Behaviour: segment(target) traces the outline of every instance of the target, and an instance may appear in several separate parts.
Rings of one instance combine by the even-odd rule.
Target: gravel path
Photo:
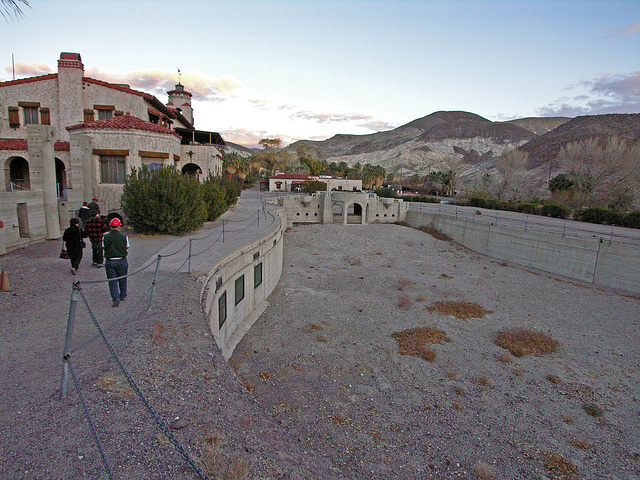
[[[111,308],[106,284],[82,287],[91,310],[103,325],[119,322],[107,335],[149,400],[192,456],[214,451],[217,471],[248,468],[248,479],[555,478],[543,463],[555,460],[556,472],[577,469],[577,478],[631,480],[640,477],[639,298],[553,278],[487,260],[414,229],[393,225],[346,226],[298,226],[286,232],[284,272],[266,311],[238,347],[228,366],[212,341],[198,301],[199,284],[185,274],[168,277],[158,285],[151,312],[145,309],[152,271],[130,279],[130,297],[117,309]],[[37,244],[1,257],[0,264],[9,274],[12,292],[0,292],[0,344],[3,387],[0,391],[0,479],[54,479],[107,478],[72,385],[67,399],[59,399],[61,358],[72,279],[104,279],[103,269],[91,269],[88,248],[78,277],[70,277],[67,261],[57,259],[60,241]],[[117,479],[194,479],[124,381],[116,365],[100,342],[92,342],[72,354],[72,363]],[[555,354],[499,360],[505,352],[491,341],[498,330],[518,326],[545,331],[560,343]],[[434,362],[400,354],[393,333],[420,326],[441,329],[451,341],[432,346]],[[480,318],[461,319],[427,310],[437,301],[471,301],[491,312]],[[175,238],[132,236],[131,269],[142,264]],[[78,346],[95,334],[86,307],[79,308],[75,338]],[[602,417],[590,416],[583,407],[591,402],[603,410]]]

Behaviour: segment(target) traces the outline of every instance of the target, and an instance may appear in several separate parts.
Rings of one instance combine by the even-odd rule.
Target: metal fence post
[[[157,279],[159,267],[161,259],[161,255],[158,255],[156,265],[154,276],[154,279],[153,279],[151,288],[149,301],[148,310],[151,310],[154,291]]]
[[[192,244],[192,239],[190,236],[189,241],[188,260],[188,273],[192,272],[191,271],[191,262]]]
[[[260,223],[260,210],[258,210],[257,213],[257,226],[259,229]]]
[[[224,244],[225,238],[225,219],[223,219],[222,222],[222,240]]]
[[[565,217],[564,221],[562,237],[564,238],[565,236],[566,227],[567,223],[567,219]]]
[[[63,360],[60,393],[61,398],[65,398],[67,394],[67,387],[69,370],[69,366],[68,362],[70,353],[73,332],[75,320],[75,315],[80,291],[79,282],[74,282],[71,294],[69,311],[68,316],[67,329],[63,354]]]

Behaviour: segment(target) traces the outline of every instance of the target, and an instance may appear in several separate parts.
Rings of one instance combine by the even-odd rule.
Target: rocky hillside
[[[600,140],[615,136],[630,142],[640,142],[640,114],[608,114],[577,117],[538,137],[523,145],[521,149],[529,154],[529,168],[535,168],[545,164],[556,158],[561,148],[566,144],[591,138],[596,138]]]
[[[529,118],[504,122],[494,122],[473,113],[458,111],[441,111],[420,118],[392,130],[368,135],[337,135],[325,141],[311,141],[305,140],[294,143],[289,148],[305,145],[315,148],[320,158],[332,162],[344,161],[351,166],[357,162],[383,165],[387,171],[400,175],[426,174],[430,171],[454,169],[463,175],[491,166],[494,159],[506,152],[517,148],[554,129],[569,119],[565,118]]]

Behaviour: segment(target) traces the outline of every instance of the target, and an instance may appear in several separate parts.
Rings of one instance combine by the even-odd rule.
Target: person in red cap
[[[121,301],[125,301],[127,294],[127,284],[128,264],[127,257],[129,245],[128,237],[120,231],[122,224],[120,218],[114,217],[109,224],[111,230],[103,238],[103,243],[106,275],[109,280],[109,288],[114,307],[118,307]]]
[[[91,217],[95,216],[96,214],[100,212],[99,206],[97,202],[98,201],[96,197],[93,197],[91,202],[87,205],[91,213]]]

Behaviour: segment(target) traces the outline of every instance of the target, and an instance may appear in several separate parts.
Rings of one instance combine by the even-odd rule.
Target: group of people
[[[112,306],[117,307],[127,297],[127,281],[128,265],[127,256],[129,245],[128,237],[121,232],[122,222],[118,217],[113,217],[108,223],[101,217],[97,198],[94,197],[91,203],[83,202],[83,206],[78,210],[78,216],[70,219],[70,226],[64,231],[63,241],[71,263],[71,275],[77,274],[86,244],[83,238],[89,238],[92,248],[92,266],[97,268],[104,267],[109,282],[109,288],[112,300]]]

